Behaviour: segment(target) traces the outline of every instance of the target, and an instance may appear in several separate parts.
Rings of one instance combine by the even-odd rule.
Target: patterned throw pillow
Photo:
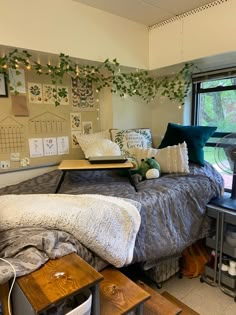
[[[86,158],[88,158],[85,153],[88,149],[93,143],[98,141],[99,140],[107,139],[111,140],[110,134],[108,129],[104,131],[98,132],[90,134],[79,135],[77,136],[77,140],[82,150],[85,155]]]
[[[137,129],[130,129],[126,130],[112,129],[111,131],[111,135],[112,141],[118,144],[121,150],[121,152],[124,156],[128,157],[132,157],[131,149],[136,148],[148,148],[152,147],[152,143],[151,130],[148,128],[141,128]]]
[[[167,148],[159,149],[150,148],[146,149],[135,148],[131,151],[139,166],[142,159],[154,157],[159,164],[161,168],[161,173],[189,173],[189,169],[188,152],[187,146],[185,142],[181,144],[176,145],[165,147]]]

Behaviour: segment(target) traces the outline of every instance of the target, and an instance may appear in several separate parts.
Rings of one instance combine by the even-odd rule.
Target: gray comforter
[[[156,262],[168,257],[178,254],[202,235],[202,228],[205,222],[205,209],[208,202],[214,197],[220,195],[223,185],[222,178],[209,163],[204,166],[190,165],[190,174],[186,175],[176,174],[166,174],[157,179],[147,180],[137,183],[138,192],[131,186],[127,178],[115,172],[96,171],[68,172],[59,193],[76,194],[93,193],[128,198],[138,201],[142,204],[141,213],[141,226],[136,239],[133,261],[144,264],[148,268],[154,266]],[[107,264],[101,258],[97,257],[70,235],[62,231],[24,228],[0,232],[0,257],[7,258],[16,268],[18,276],[31,272],[51,258],[60,257],[72,251],[76,252],[99,271]],[[53,171],[18,184],[0,189],[0,195],[7,194],[54,193],[58,181],[61,175],[60,171]],[[7,281],[12,275],[11,268],[0,262],[0,283]]]

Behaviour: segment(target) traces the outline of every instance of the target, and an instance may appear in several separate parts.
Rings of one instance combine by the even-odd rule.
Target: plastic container
[[[83,302],[80,304],[75,308],[67,313],[65,314],[68,315],[91,315],[92,298],[92,294],[91,291],[87,290],[86,290],[80,294],[76,297],[76,301],[77,300],[79,304],[81,300],[81,297]],[[85,298],[85,302],[84,300]]]

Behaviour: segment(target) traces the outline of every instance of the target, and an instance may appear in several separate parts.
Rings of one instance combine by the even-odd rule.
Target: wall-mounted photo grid
[[[16,69],[9,69],[9,75],[12,87],[6,85],[7,90],[6,97],[0,99],[0,144],[0,172],[28,167],[33,167],[56,164],[60,163],[64,159],[73,159],[84,158],[77,139],[80,134],[89,134],[99,131],[99,99],[98,94],[94,87],[90,83],[82,82],[77,78],[74,79],[69,77],[63,81],[63,84],[57,86],[52,84],[47,76],[40,76],[30,71],[25,71],[22,69],[18,69],[20,74],[16,75]],[[60,104],[59,106],[55,106],[55,93]],[[65,92],[63,98],[58,96],[61,89]],[[18,94],[8,93],[14,89]]]

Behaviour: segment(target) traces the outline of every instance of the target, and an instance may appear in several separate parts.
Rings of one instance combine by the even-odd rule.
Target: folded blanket
[[[141,221],[139,212],[140,204],[131,200],[107,196],[91,194],[83,195],[49,194],[35,195],[6,195],[0,196],[0,231],[22,227],[43,227],[49,229],[56,229],[68,232],[78,239],[81,243],[94,252],[99,256],[116,267],[121,267],[132,262],[135,239],[140,226]]]

